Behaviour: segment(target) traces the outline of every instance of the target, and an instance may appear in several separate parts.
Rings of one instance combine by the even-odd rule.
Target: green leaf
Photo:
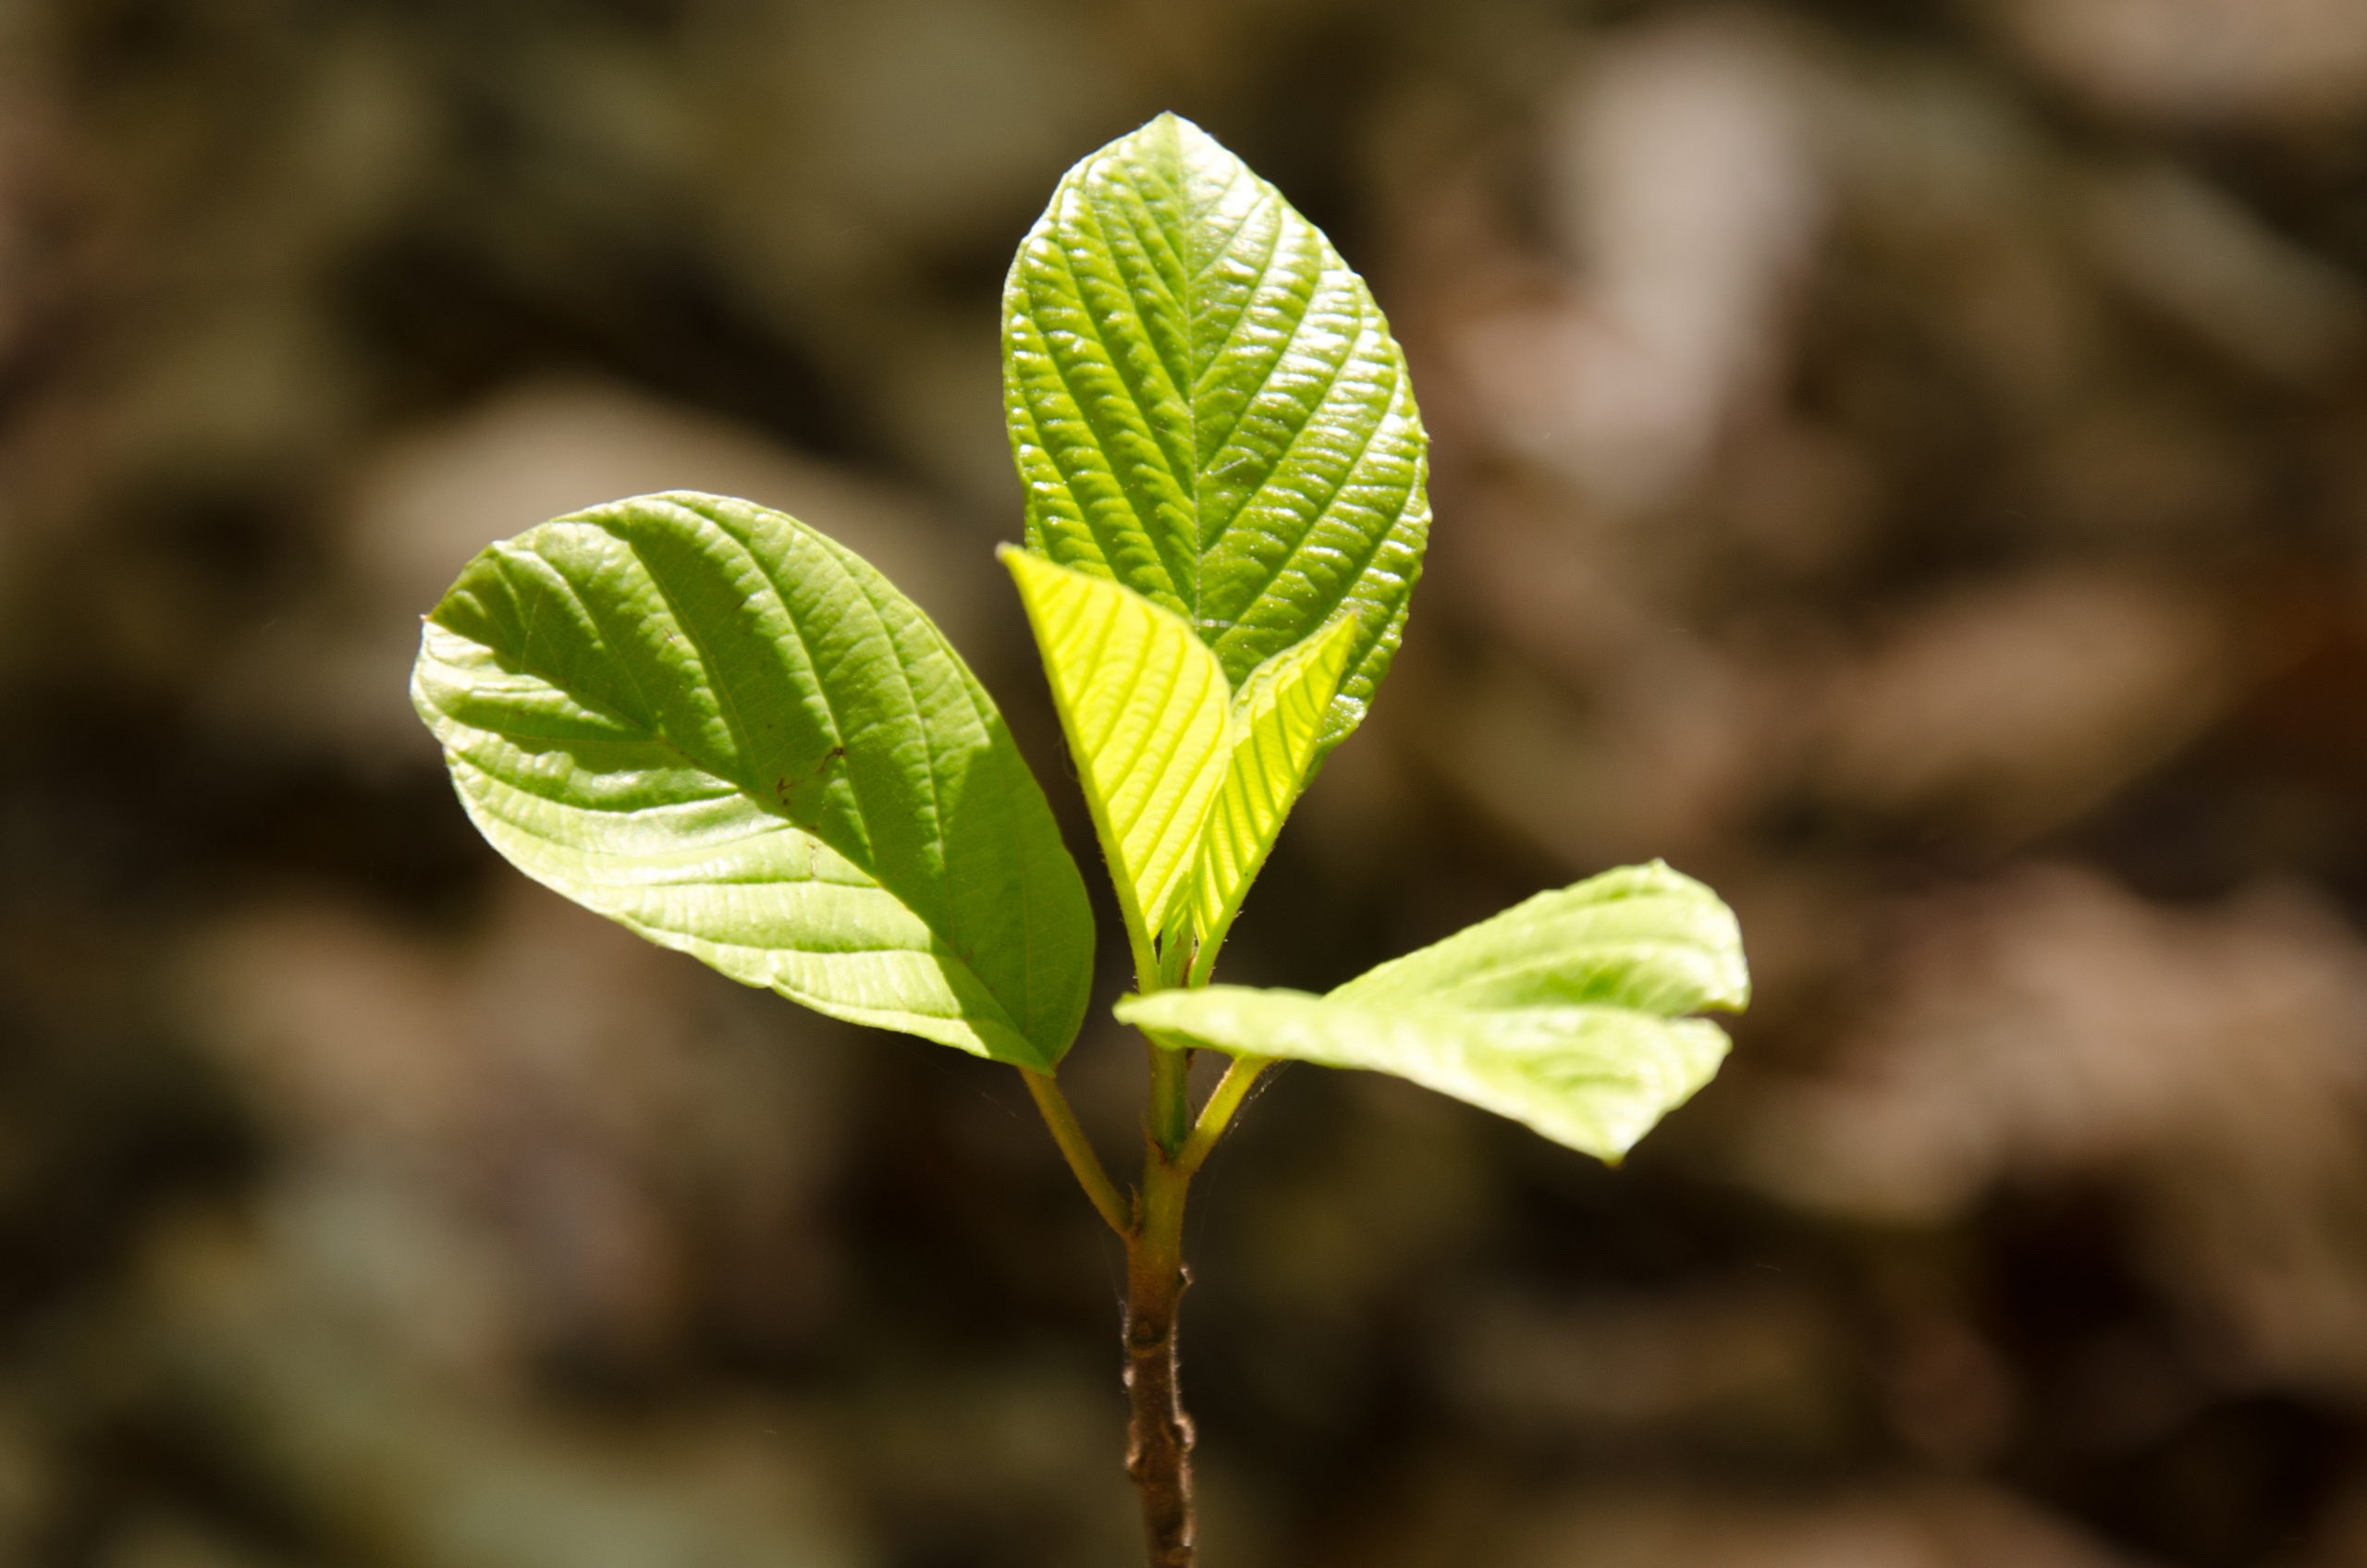
[[[1741,1010],[1748,1000],[1748,978],[1734,916],[1706,887],[1658,863],[1614,871],[1533,899],[1429,948],[1383,965],[1324,996],[1231,986],[1164,991],[1121,1001],[1117,1014],[1171,1047],[1205,1047],[1241,1056],[1284,1058],[1391,1072],[1522,1121],[1552,1140],[1614,1160],[1713,1075],[1728,1047],[1724,1033],[1709,1022],[1679,1016],[1700,1009]]]
[[[1203,838],[1195,876],[1194,920],[1203,946],[1198,970],[1203,976],[1312,768],[1324,718],[1354,651],[1356,625],[1352,618],[1342,618],[1318,635],[1260,665],[1231,703],[1230,753]]]
[[[1025,490],[1028,548],[1059,563],[1118,581],[1191,622],[1234,685],[1344,611],[1356,632],[1317,744],[1318,756],[1358,724],[1396,649],[1427,538],[1426,445],[1402,354],[1365,285],[1314,227],[1228,151],[1193,124],[1168,114],[1094,153],[1069,172],[1015,259],[1004,292],[1005,398],[1008,426]]]
[[[1145,957],[1151,939],[1170,926],[1178,900],[1188,894],[1207,820],[1230,753],[1229,688],[1214,655],[1175,614],[1110,581],[1066,569],[1006,545],[1000,554],[1019,587],[1129,927]]]
[[[1379,1007],[1422,1000],[1479,1011],[1544,1005],[1600,1005],[1667,1017],[1705,1010],[1742,1011],[1750,999],[1748,975],[1734,915],[1707,886],[1657,862],[1608,871],[1563,889],[1543,892],[1436,944],[1378,967],[1330,994],[1337,999]]]
[[[1058,1063],[1080,1026],[1092,973],[1093,925],[1082,882],[1043,797],[988,697],[928,619],[858,557],[791,518],[741,501],[680,492],[620,501],[541,525],[480,554],[429,617],[412,685],[415,706],[441,741],[464,807],[494,847],[532,877],[657,942],[824,1012],[1044,1071]]]

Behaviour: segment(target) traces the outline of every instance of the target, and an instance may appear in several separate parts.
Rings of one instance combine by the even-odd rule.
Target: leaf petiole
[[[1228,919],[1223,925],[1204,935],[1194,952],[1191,964],[1184,983],[1188,989],[1205,987],[1210,981],[1215,962],[1230,924]]]
[[[1235,1058],[1204,1108],[1175,1161],[1186,1176],[1196,1172],[1222,1137],[1255,1083],[1273,1059],[1245,1055]]]
[[[1094,1207],[1120,1237],[1130,1241],[1135,1229],[1133,1207],[1120,1194],[1077,1121],[1055,1077],[1023,1067],[1019,1069],[1052,1136]]]

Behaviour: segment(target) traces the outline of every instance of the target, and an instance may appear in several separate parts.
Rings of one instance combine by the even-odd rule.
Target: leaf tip
[[[1172,110],[1162,110],[1143,125],[1134,134],[1138,136],[1157,136],[1164,138],[1180,146],[1195,141],[1210,141],[1216,140],[1195,122]]]

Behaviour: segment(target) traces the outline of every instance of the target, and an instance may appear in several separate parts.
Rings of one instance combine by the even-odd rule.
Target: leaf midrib
[[[511,655],[483,642],[471,633],[438,621],[448,631],[484,648],[501,666],[546,683],[576,704],[628,731],[628,738],[654,744],[677,758],[691,770],[719,781],[758,811],[791,829],[819,839],[821,835],[767,798],[765,790],[693,753],[663,731],[617,709],[612,704],[589,694],[548,666],[521,654]],[[564,520],[586,522],[622,547],[663,602],[668,616],[696,657],[707,688],[716,694],[719,706],[731,709],[734,717],[725,718],[733,737],[738,756],[744,765],[754,763],[744,719],[737,717],[737,705],[714,678],[714,655],[680,613],[678,603],[633,542],[605,522],[589,520]],[[535,570],[527,579],[534,590],[521,629],[521,646],[531,643],[531,628],[540,616],[544,599],[562,593],[582,609],[588,622],[598,631],[613,662],[645,707],[648,700],[634,660],[615,655],[620,644],[610,632],[608,622],[570,580],[546,557],[532,552]],[[748,546],[704,514],[684,507],[709,524],[712,533],[729,542],[751,562],[782,606],[785,617],[796,636],[817,692],[830,717],[833,745],[844,746],[844,731],[805,631],[789,608],[779,582]],[[917,916],[948,954],[963,962],[1006,1011],[1006,1023],[1023,1037],[1026,1036],[993,988],[947,931],[879,880],[872,864],[861,864],[831,845],[833,851],[855,866],[871,883]],[[851,573],[850,581],[877,619],[879,605]],[[935,767],[928,770],[933,808],[942,811]],[[863,838],[864,861],[872,859],[872,846],[866,830]],[[454,720],[473,729],[478,727],[456,717]],[[504,736],[528,737],[504,729]],[[543,798],[568,804],[546,793]],[[941,820],[935,824],[941,840]],[[856,815],[861,817],[859,796]]]
[[[1166,465],[1190,509],[1192,554],[1189,584],[1171,583],[1196,636],[1210,645],[1235,622],[1215,627],[1202,620],[1204,570],[1216,543],[1206,538],[1202,524],[1199,398],[1254,316],[1292,230],[1291,211],[1282,203],[1267,247],[1222,337],[1203,352],[1198,334],[1204,280],[1267,202],[1276,200],[1269,192],[1259,190],[1236,223],[1220,237],[1203,233],[1205,214],[1220,209],[1243,178],[1254,178],[1237,159],[1230,160],[1225,184],[1207,201],[1196,201],[1190,195],[1192,168],[1184,152],[1184,131],[1171,124],[1156,143],[1160,165],[1149,169],[1176,194],[1172,205],[1184,214],[1181,233],[1171,233],[1159,220],[1159,207],[1140,187],[1131,190],[1123,218],[1144,257],[1156,269],[1151,246],[1142,243],[1145,223],[1166,251],[1179,260],[1175,301],[1182,322],[1189,380],[1178,379],[1159,350],[1139,307],[1133,312],[1139,331],[1166,373],[1185,423],[1183,446],[1193,457],[1186,473]],[[1358,317],[1346,351],[1324,376],[1320,391],[1306,401],[1306,412],[1249,495],[1233,510],[1236,519],[1270,490],[1310,428],[1317,424],[1333,388],[1354,360],[1370,327],[1369,310],[1359,290],[1349,291]],[[1291,305],[1288,326],[1255,386],[1246,388],[1223,438],[1228,443],[1284,364],[1291,361],[1325,268],[1318,245],[1317,277],[1306,300],[1283,291]],[[1065,247],[1054,246],[1063,271],[1077,292],[1081,315],[1148,425],[1152,412],[1086,300],[1085,284]],[[1051,356],[1064,392],[1084,419],[1105,462],[1110,462],[1110,446],[1056,354]],[[1082,188],[1083,204],[1102,232],[1100,245],[1116,271],[1117,255],[1106,233],[1110,214]],[[1313,511],[1308,531],[1327,514],[1345,482],[1345,473]],[[1365,433],[1346,472],[1351,474],[1370,448],[1382,419]],[[1261,595],[1299,551],[1295,543],[1258,588]],[[1155,555],[1165,560],[1151,518],[1141,521]],[[1165,460],[1166,447],[1154,434],[1153,444]],[[1030,410],[1030,423],[1042,435]]]

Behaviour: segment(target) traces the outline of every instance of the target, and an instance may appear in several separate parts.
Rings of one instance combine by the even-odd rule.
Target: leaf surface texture
[[[1001,556],[1019,587],[1106,855],[1133,927],[1148,938],[1167,928],[1178,900],[1190,893],[1208,815],[1232,752],[1228,686],[1215,655],[1173,612],[1120,585],[1006,546]]]
[[[1193,908],[1196,929],[1204,944],[1220,941],[1271,848],[1314,764],[1326,717],[1355,648],[1356,623],[1344,616],[1316,636],[1260,665],[1232,701],[1223,781],[1213,802],[1196,868]]]
[[[541,525],[480,554],[428,619],[412,686],[415,706],[442,742],[464,807],[494,847],[531,876],[658,943],[824,1012],[1040,1070],[1058,1063],[1081,1023],[1092,970],[1093,925],[1082,882],[1046,803],[989,698],[927,618],[855,555],[791,518],[745,502],[681,492],[617,502]]]
[[[1681,1015],[1705,1009],[1737,1011],[1748,1002],[1748,980],[1736,925],[1728,909],[1704,886],[1656,863],[1615,871],[1532,899],[1441,942],[1376,969],[1324,996],[1233,986],[1164,991],[1122,1001],[1117,1013],[1171,1047],[1207,1047],[1243,1056],[1282,1058],[1392,1072],[1521,1121],[1559,1143],[1614,1160],[1713,1075],[1728,1047],[1723,1032],[1709,1021]]]

